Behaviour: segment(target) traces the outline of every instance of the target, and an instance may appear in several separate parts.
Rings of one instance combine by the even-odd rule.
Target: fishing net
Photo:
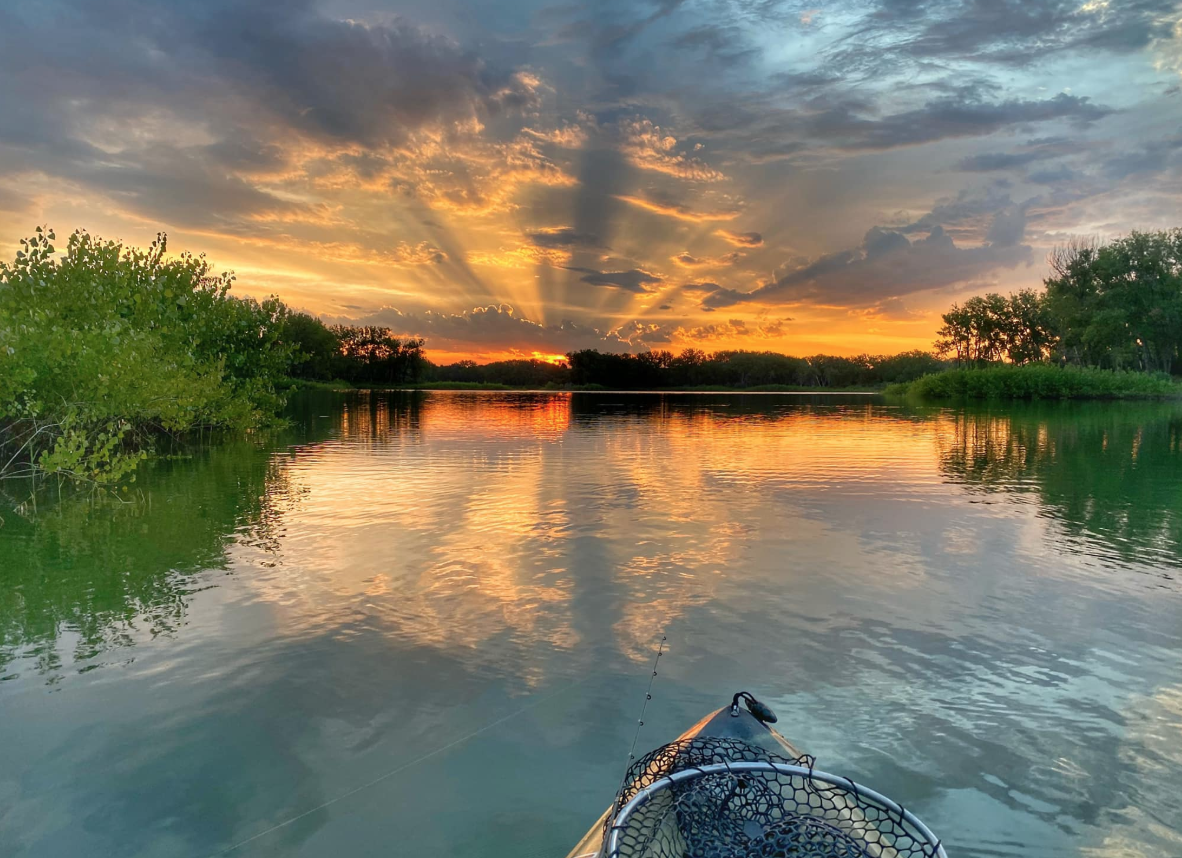
[[[875,858],[947,858],[937,839],[916,817],[892,801],[845,779],[814,770],[812,757],[790,760],[736,739],[697,738],[675,742],[655,750],[633,764],[605,824],[604,854],[605,858]]]

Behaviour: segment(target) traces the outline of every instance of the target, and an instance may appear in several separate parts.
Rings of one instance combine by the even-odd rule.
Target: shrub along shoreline
[[[1043,364],[1008,365],[955,368],[938,373],[926,375],[916,380],[889,385],[883,393],[889,396],[926,400],[983,400],[1122,399],[1157,399],[1182,397],[1182,383],[1163,373],[1151,373]]]

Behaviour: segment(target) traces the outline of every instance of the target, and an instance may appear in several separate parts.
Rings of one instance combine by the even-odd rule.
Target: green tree
[[[331,380],[335,359],[340,355],[341,345],[339,337],[317,318],[306,313],[291,313],[286,319],[282,333],[283,339],[293,350],[290,374],[296,378],[316,380]]]
[[[1048,307],[1062,336],[1057,351],[1064,361],[1076,364],[1170,372],[1178,365],[1182,333],[1182,228],[1166,231],[1133,233],[1103,245],[1092,242],[1074,242],[1055,250],[1050,257],[1052,275],[1046,281]]]
[[[376,326],[348,326],[338,325],[330,328],[340,344],[336,376],[351,381],[385,384],[412,383],[418,381],[424,366],[423,347],[425,342],[420,339],[399,339],[387,328]]]
[[[186,253],[167,259],[164,234],[143,251],[76,231],[68,238],[64,255],[57,252],[54,233],[38,227],[35,236],[22,241],[14,262],[0,265],[0,473],[57,473],[82,479],[113,480],[129,475],[159,432],[179,433],[202,427],[249,429],[271,420],[282,403],[275,386],[285,375],[291,351],[280,339],[287,310],[276,298],[258,301],[230,296],[232,274],[215,274],[206,258]]]
[[[1057,341],[1053,320],[1045,297],[1036,291],[1028,289],[1010,295],[1007,301],[1007,326],[1005,330],[1005,350],[1007,359],[1012,363],[1021,364],[1042,361],[1048,358]]]
[[[934,346],[940,356],[952,355],[959,365],[982,365],[1006,360],[1012,363],[1021,364],[1047,359],[1056,340],[1052,318],[1044,298],[1032,290],[1024,290],[1008,297],[995,293],[970,298],[961,305],[954,305],[943,317],[944,325],[937,332],[939,338]]]

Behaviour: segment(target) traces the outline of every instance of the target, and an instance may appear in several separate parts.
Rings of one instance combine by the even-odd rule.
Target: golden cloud
[[[658,214],[689,222],[700,223],[704,222],[732,220],[740,215],[738,211],[719,210],[707,211],[696,211],[683,204],[668,200],[658,199],[629,195],[616,195],[615,198],[648,211]]]
[[[621,150],[633,165],[639,168],[694,181],[715,182],[723,180],[727,177],[697,157],[678,150],[677,138],[663,132],[661,128],[648,119],[635,118],[621,122]],[[691,151],[700,151],[702,144],[696,144]]]
[[[682,267],[689,268],[711,268],[726,267],[734,265],[744,256],[740,251],[734,251],[717,257],[705,256],[695,257],[687,251],[683,252],[671,258],[673,262]]]

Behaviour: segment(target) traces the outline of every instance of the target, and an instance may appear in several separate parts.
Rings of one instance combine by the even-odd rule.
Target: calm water
[[[298,403],[291,432],[212,448],[148,468],[125,501],[37,497],[37,511],[4,509],[0,543],[0,855],[208,857],[241,843],[232,855],[383,855],[563,856],[608,802],[621,776],[657,639],[670,639],[640,741],[643,750],[667,740],[745,687],[776,709],[784,732],[822,764],[897,797],[945,837],[951,855],[1122,858],[1182,853],[1182,414],[1180,404],[1084,404],[969,411],[903,408],[855,397],[437,394],[309,396]]]

